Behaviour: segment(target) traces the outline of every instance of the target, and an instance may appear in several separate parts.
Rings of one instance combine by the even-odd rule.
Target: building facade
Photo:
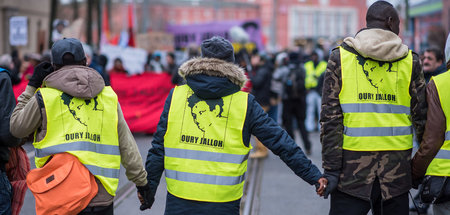
[[[353,35],[361,28],[365,26],[365,13],[367,9],[366,2],[359,0],[248,0],[196,0],[188,1],[166,0],[155,0],[153,1],[142,1],[136,8],[137,19],[140,32],[153,31],[164,31],[167,25],[184,25],[204,23],[218,21],[245,20],[253,20],[257,19],[261,21],[263,36],[272,50],[279,50],[293,45],[295,40],[305,38],[314,40],[321,38],[334,40]],[[112,18],[112,28],[122,26],[127,14],[119,11],[126,11],[124,4],[118,4],[112,8],[112,14],[120,14]],[[121,30],[115,29],[116,33]]]
[[[28,53],[39,53],[46,49],[48,45],[50,5],[50,0],[0,0],[0,23],[1,27],[0,40],[0,54],[9,53],[13,48],[17,48],[21,54]],[[27,44],[14,47],[10,45],[10,18],[16,16],[23,16],[27,17]]]
[[[320,38],[335,40],[348,36],[354,35],[359,29],[365,26],[366,1],[356,0],[242,0],[240,1],[252,2],[261,5],[261,18],[263,27],[263,31],[265,35],[271,43],[272,49],[279,50],[293,45],[295,40],[302,39],[311,39],[316,40]]]
[[[409,19],[409,28],[411,36],[411,45],[416,52],[423,52],[428,46],[445,47],[447,35],[450,30],[450,0],[410,0]]]

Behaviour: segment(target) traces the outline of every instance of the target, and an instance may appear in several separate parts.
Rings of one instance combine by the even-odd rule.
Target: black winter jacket
[[[270,89],[271,85],[272,73],[273,68],[268,62],[263,65],[261,65],[255,68],[255,72],[251,72],[249,73],[252,84],[252,94],[255,98],[258,103],[262,106],[270,106],[271,91]]]
[[[9,151],[8,147],[17,147],[20,143],[20,139],[13,136],[10,132],[10,117],[14,108],[15,108],[16,103],[12,87],[9,71],[0,68],[0,118],[1,116],[0,125],[0,168],[4,171],[4,165],[8,162],[9,156]]]
[[[300,147],[291,138],[285,130],[284,130],[267,115],[256,101],[254,96],[249,95],[247,112],[243,130],[243,142],[247,147],[250,142],[250,138],[252,134],[254,135],[275,154],[279,156],[296,174],[311,185],[315,184],[321,176],[321,172],[318,169],[305,155]],[[243,71],[236,65],[219,60],[204,58],[199,58],[188,61],[180,67],[180,74],[186,78],[187,84],[194,92],[197,96],[204,99],[220,98],[238,92],[245,81],[245,77]],[[149,150],[146,162],[146,169],[148,173],[148,181],[153,193],[155,193],[164,169],[164,137],[167,127],[168,114],[171,103],[172,91],[166,100],[165,105],[152,142],[153,147]],[[218,203],[192,201],[179,198],[168,193],[165,214],[181,214],[185,215],[196,214],[209,214],[222,215],[239,214],[239,200],[230,202]]]

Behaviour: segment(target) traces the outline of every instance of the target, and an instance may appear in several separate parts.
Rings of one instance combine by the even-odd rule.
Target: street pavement
[[[256,205],[256,214],[265,215],[272,215],[276,214],[289,215],[293,214],[316,215],[321,215],[328,214],[329,208],[329,201],[317,196],[315,192],[315,188],[307,183],[297,176],[275,155],[269,151],[269,156],[261,162],[263,172],[258,194],[255,198],[259,198]],[[135,186],[127,180],[123,166],[120,172],[120,176],[118,194],[115,200],[115,208],[114,213],[120,215],[130,215],[151,214],[160,215],[164,214],[166,195],[166,184],[163,176],[155,198],[155,202],[151,210],[147,210],[143,212],[139,210],[139,203]],[[310,139],[312,143],[312,154],[308,156],[317,167],[322,171],[321,164],[321,148],[318,131],[310,134]],[[151,144],[152,136],[141,134],[134,134],[135,138],[144,163]],[[25,202],[20,215],[35,215],[35,203],[34,198],[28,189],[25,199]],[[33,154],[33,146],[29,143],[23,146],[30,156]],[[301,139],[297,131],[296,142],[303,148]],[[35,168],[33,156],[30,160],[33,168]],[[430,209],[428,214],[432,214]]]
[[[268,158],[264,160],[260,199],[260,205],[259,214],[263,215],[286,214],[324,215],[329,213],[329,200],[325,200],[317,195],[315,191],[315,187],[310,185],[295,174],[293,172],[279,157],[270,152]],[[310,138],[312,146],[312,154],[308,156],[317,167],[322,171],[321,164],[321,146],[319,140],[319,136],[318,132],[310,133]],[[303,150],[304,148],[300,136],[296,131],[296,142]]]

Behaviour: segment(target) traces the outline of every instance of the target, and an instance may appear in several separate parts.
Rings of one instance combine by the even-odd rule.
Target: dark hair
[[[168,54],[167,52],[167,56],[169,56],[173,59],[175,60],[175,54],[173,52],[169,52]]]
[[[70,53],[66,53],[62,56],[62,60],[63,64],[54,64],[54,69],[57,70],[61,69],[63,66],[72,65],[79,65],[86,66],[86,58],[80,61],[75,61],[74,57],[75,56]]]
[[[108,58],[104,55],[102,54],[98,56],[98,62],[103,68],[106,67],[106,66],[108,62]]]
[[[114,64],[117,62],[123,63],[122,59],[118,57],[114,59]]]
[[[442,50],[435,46],[432,46],[428,48],[424,51],[427,52],[432,52],[435,56],[437,61],[439,61],[439,60],[443,62],[444,62],[444,52],[443,54]]]
[[[385,26],[385,22],[388,17],[392,17],[394,19],[399,20],[399,17],[397,12],[393,5],[388,2],[384,1],[377,1],[370,6],[367,11],[366,18],[367,27],[370,28],[384,28]]]
[[[260,28],[259,27],[257,23],[253,21],[250,21],[246,22],[241,25],[243,29],[248,29],[246,28],[252,27],[256,29]]]

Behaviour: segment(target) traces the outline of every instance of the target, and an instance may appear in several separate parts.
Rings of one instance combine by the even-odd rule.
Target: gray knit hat
[[[450,60],[450,33],[447,38],[445,49],[445,56],[446,62],[447,64]]]
[[[213,37],[205,40],[204,40],[201,45],[201,52],[202,57],[215,58],[234,63],[235,59],[234,54],[234,50],[232,44],[227,40],[222,37],[216,36]]]

